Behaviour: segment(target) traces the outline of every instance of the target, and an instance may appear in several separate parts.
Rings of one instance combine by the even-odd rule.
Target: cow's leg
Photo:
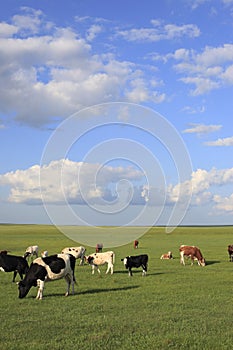
[[[92,274],[94,274],[95,270],[95,265],[92,265]]]
[[[129,275],[131,278],[132,275],[132,271],[130,267],[129,269]]]
[[[13,274],[13,279],[12,281],[14,284],[15,280],[17,274],[17,270],[15,270]],[[21,279],[22,279],[22,278],[21,277]]]
[[[68,296],[70,293],[70,285],[72,285],[72,294],[74,294],[74,282],[73,278],[69,275],[67,275],[66,274],[65,279],[67,283],[67,290],[65,294],[65,296]]]
[[[184,256],[184,252],[180,252],[180,263],[184,265],[185,265]]]
[[[37,294],[36,299],[42,300],[43,296],[44,283],[45,283],[44,281],[40,280],[37,281],[38,286],[38,290]]]
[[[142,271],[142,276],[146,276],[147,268],[145,265],[142,265],[143,273]]]

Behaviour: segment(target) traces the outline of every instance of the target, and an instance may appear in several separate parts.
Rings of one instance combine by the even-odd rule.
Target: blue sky
[[[57,1],[49,0],[33,1],[10,0],[1,4],[0,21],[0,138],[2,151],[0,157],[0,222],[105,225],[170,225],[233,224],[233,165],[232,158],[233,136],[233,0],[211,0],[117,1]]]

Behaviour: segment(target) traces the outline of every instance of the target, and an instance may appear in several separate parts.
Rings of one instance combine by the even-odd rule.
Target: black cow
[[[32,286],[38,286],[38,291],[36,299],[42,299],[43,295],[44,283],[48,281],[59,280],[57,279],[65,278],[67,285],[67,290],[65,295],[68,296],[70,289],[70,285],[72,285],[72,294],[74,294],[74,288],[75,278],[74,273],[76,260],[74,256],[67,254],[56,254],[44,258],[40,257],[35,259],[31,264],[29,269],[24,279],[20,281],[18,286],[19,290],[19,298],[24,298],[28,293]]]
[[[129,273],[129,276],[132,276],[132,268],[137,268],[142,267],[143,271],[141,275],[146,276],[147,270],[148,259],[148,255],[146,254],[142,254],[144,255],[133,256],[129,256],[123,259],[120,260],[123,261],[126,269],[128,269]]]
[[[0,271],[7,272],[14,272],[13,274],[13,278],[12,282],[15,282],[15,279],[18,272],[22,281],[23,278],[23,275],[28,271],[29,267],[27,262],[26,259],[20,256],[10,255],[5,252],[6,251],[1,251],[0,256]]]
[[[228,245],[228,249],[229,259],[231,263],[233,260],[233,245]]]

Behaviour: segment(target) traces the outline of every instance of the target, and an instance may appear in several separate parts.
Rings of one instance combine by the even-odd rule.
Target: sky
[[[0,222],[66,225],[166,226],[189,225],[233,225],[233,219],[233,20],[233,0],[176,0],[153,1],[61,0],[10,0],[1,3],[0,22],[0,138],[1,145],[0,162]]]

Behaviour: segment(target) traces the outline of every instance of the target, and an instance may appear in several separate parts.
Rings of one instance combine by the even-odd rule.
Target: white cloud
[[[49,22],[46,22],[41,11],[37,11],[27,8],[23,8],[23,14],[14,16],[12,20],[13,24],[0,23],[0,28],[4,34],[0,39],[0,63],[1,67],[0,74],[1,81],[0,94],[0,105],[6,116],[14,115],[16,120],[34,127],[40,127],[48,123],[53,122],[54,118],[64,118],[77,111],[88,106],[108,102],[113,102],[121,100],[132,102],[146,102],[150,100],[156,103],[161,103],[166,95],[154,89],[149,89],[151,82],[146,79],[143,72],[133,62],[117,60],[113,54],[94,54],[90,43],[94,40],[96,35],[105,30],[102,25],[96,24],[89,26],[82,39],[81,34],[68,27],[57,27]],[[12,35],[17,31],[17,36]]]
[[[179,79],[189,85],[196,85],[195,89],[191,91],[191,94],[195,96],[204,94],[216,89],[218,89],[224,86],[233,84],[232,72],[233,52],[233,44],[225,44],[218,47],[211,47],[207,46],[201,53],[198,53],[193,50],[181,49],[176,50],[173,55],[169,54],[167,55],[167,59],[172,58],[179,62],[174,65],[174,69],[179,73],[185,75]]]
[[[122,37],[128,41],[145,41],[154,42],[162,40],[170,40],[181,37],[185,36],[190,37],[198,37],[200,34],[200,30],[196,25],[192,24],[188,24],[179,26],[174,24],[163,24],[157,20],[151,20],[153,27],[145,28],[135,28],[128,30],[124,30],[118,31],[118,35]]]
[[[232,215],[233,213],[233,194],[232,194],[228,197],[223,197],[219,195],[215,195],[213,199],[215,203],[216,203],[215,208],[222,212],[226,212]]]
[[[190,133],[205,134],[217,131],[221,129],[222,127],[222,125],[208,125],[200,124],[190,123],[190,125],[191,127],[184,130],[183,129],[183,133]]]
[[[205,142],[205,145],[210,146],[233,146],[233,137],[229,137],[225,138],[220,138],[214,141]]]
[[[131,167],[120,167],[102,166],[99,164],[91,164],[71,161],[67,159],[63,159],[58,161],[53,161],[49,164],[42,167],[38,165],[33,166],[25,170],[20,170],[0,175],[0,185],[10,187],[10,193],[8,199],[9,202],[16,203],[41,204],[41,192],[45,203],[62,204],[66,202],[75,204],[96,203],[103,201],[114,201],[118,195],[114,186],[122,180],[127,180],[135,184],[142,179],[144,175],[138,170]]]

